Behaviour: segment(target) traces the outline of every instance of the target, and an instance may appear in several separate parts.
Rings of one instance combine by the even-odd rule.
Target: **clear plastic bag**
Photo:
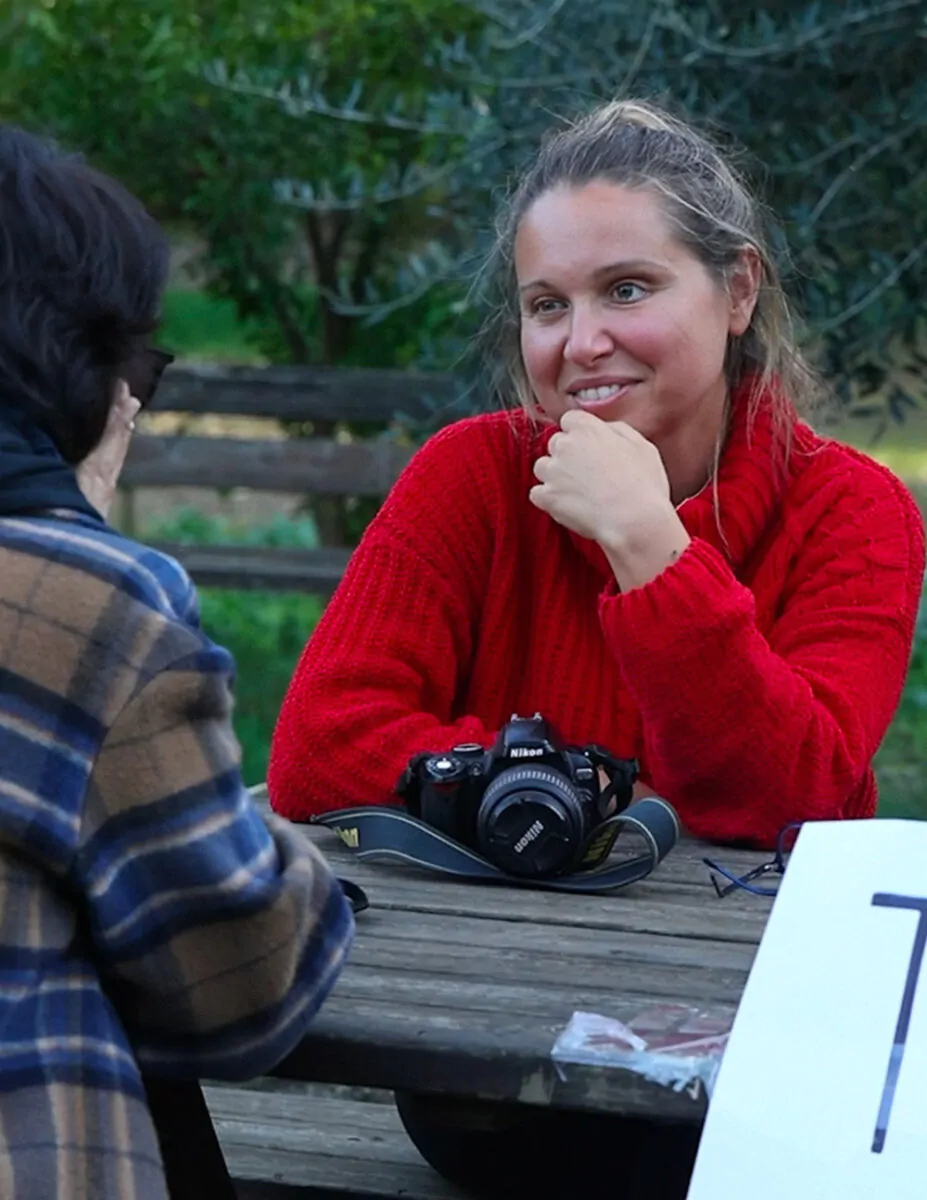
[[[649,1007],[625,1022],[599,1014],[576,1012],[555,1042],[551,1056],[562,1075],[571,1063],[631,1070],[652,1081],[698,1097],[701,1087],[710,1096],[727,1043],[734,1015],[734,1010],[711,1012],[690,1006],[668,1004]]]

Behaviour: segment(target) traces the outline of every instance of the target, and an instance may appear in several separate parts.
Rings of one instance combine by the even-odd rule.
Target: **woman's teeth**
[[[603,400],[616,393],[622,390],[627,385],[621,384],[610,384],[596,387],[586,388],[580,389],[573,393],[577,400],[589,402]]]

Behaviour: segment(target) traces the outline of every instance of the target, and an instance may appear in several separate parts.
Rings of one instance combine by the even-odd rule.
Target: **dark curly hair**
[[[67,462],[77,464],[98,444],[105,427],[116,379],[146,346],[149,336],[157,328],[169,263],[169,244],[156,222],[123,186],[74,155],[17,128],[0,125],[0,414],[11,405],[46,432]]]

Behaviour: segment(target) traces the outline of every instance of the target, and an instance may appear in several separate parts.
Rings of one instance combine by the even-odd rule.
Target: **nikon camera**
[[[637,770],[634,761],[618,759],[596,745],[580,747],[563,744],[538,713],[528,719],[514,715],[503,727],[492,750],[475,743],[462,744],[445,753],[423,753],[413,757],[397,788],[411,813],[455,841],[473,849],[510,875],[539,878],[571,873],[597,864],[586,861],[595,831],[607,817],[628,807]],[[603,788],[597,768],[602,767],[609,782]]]

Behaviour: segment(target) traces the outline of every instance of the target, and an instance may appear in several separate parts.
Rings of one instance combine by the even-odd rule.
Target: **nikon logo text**
[[[515,844],[513,848],[516,853],[520,853],[543,832],[544,826],[539,820],[536,820]]]
[[[515,758],[528,758],[541,756],[544,752],[543,748],[537,747],[515,747],[510,750],[510,757]]]

